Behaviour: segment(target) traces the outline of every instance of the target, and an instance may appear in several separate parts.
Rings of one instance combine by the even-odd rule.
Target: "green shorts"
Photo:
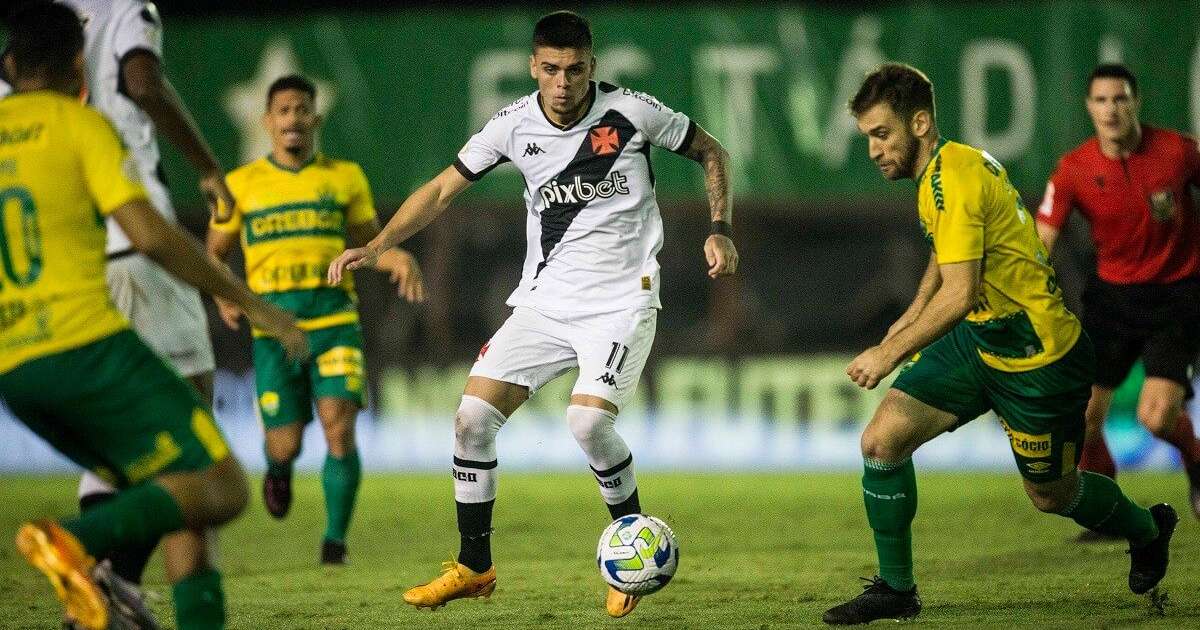
[[[314,330],[307,333],[311,355],[307,361],[299,362],[288,359],[281,344],[273,338],[257,336],[252,344],[259,415],[265,428],[273,428],[298,422],[307,423],[313,419],[313,404],[317,399],[331,397],[349,400],[361,408],[365,406],[364,393],[365,374],[363,360],[361,330],[356,323]]]
[[[229,448],[208,407],[193,388],[161,360],[130,330],[124,330],[82,347],[31,360],[0,376],[0,394],[14,415],[64,455],[118,487],[136,484],[163,473],[201,471],[230,455]]]
[[[965,323],[957,326],[943,337],[923,350],[903,366],[892,387],[904,392],[923,403],[955,415],[960,419],[956,428],[993,409],[999,417],[1009,437],[1014,456],[1022,476],[1036,483],[1054,481],[1074,470],[1078,462],[1084,433],[1084,417],[1095,373],[1095,357],[1091,342],[1084,332],[1067,354],[1049,365],[1023,372],[1006,372],[989,367],[983,362]]]

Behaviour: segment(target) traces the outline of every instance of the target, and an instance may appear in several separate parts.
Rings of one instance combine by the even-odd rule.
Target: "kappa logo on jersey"
[[[545,152],[545,151],[536,144],[531,142],[526,147],[522,157],[536,156]]]
[[[606,373],[594,380],[607,384],[611,387],[616,387],[616,381],[614,377],[610,373],[606,372]]]
[[[554,204],[573,204],[589,202],[597,198],[606,199],[618,194],[628,194],[630,189],[626,186],[627,178],[618,171],[613,171],[604,179],[594,184],[582,180],[581,176],[576,175],[571,183],[563,184],[553,181],[539,188],[539,193],[542,199],[547,205]]]
[[[593,153],[597,155],[608,155],[617,152],[620,147],[620,140],[616,129],[610,126],[605,126],[592,129],[589,134]]]
[[[482,346],[479,352],[476,360],[478,361],[483,359],[488,351],[490,346],[490,341]]]

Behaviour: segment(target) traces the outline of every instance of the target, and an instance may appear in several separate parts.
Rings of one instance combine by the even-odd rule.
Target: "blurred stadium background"
[[[925,70],[936,84],[940,127],[947,136],[987,149],[1005,164],[1029,207],[1035,207],[1058,156],[1093,133],[1082,104],[1085,76],[1098,61],[1123,60],[1138,74],[1144,96],[1143,123],[1200,132],[1200,3],[1047,1],[1043,2],[758,3],[651,6],[648,2],[584,5],[597,39],[598,77],[650,93],[704,125],[733,154],[737,243],[744,261],[737,277],[711,283],[704,275],[701,249],[708,222],[700,169],[684,159],[656,150],[653,161],[666,230],[663,254],[663,303],[656,344],[635,404],[621,414],[620,427],[644,467],[662,469],[859,468],[858,434],[884,389],[864,393],[845,378],[843,368],[857,352],[878,340],[910,300],[928,255],[917,228],[912,187],[887,185],[869,159],[843,105],[867,70],[884,60],[903,60]],[[325,121],[321,150],[363,164],[385,220],[411,190],[451,162],[464,141],[497,109],[535,88],[526,68],[532,24],[552,6],[517,4],[404,7],[361,1],[319,3],[162,2],[167,72],[228,170],[268,151],[260,120],[267,84],[280,75],[300,71],[316,80]],[[396,298],[380,276],[359,276],[372,402],[360,423],[360,448],[368,469],[443,469],[451,456],[453,411],[475,352],[508,313],[503,300],[519,280],[524,226],[520,176],[507,164],[473,187],[440,219],[410,242],[427,275],[429,302],[415,308]],[[506,467],[574,469],[584,461],[561,418],[573,378],[567,375],[538,393],[500,434],[500,456]],[[255,415],[248,333],[228,331],[215,317],[210,320],[218,362],[216,413],[245,463],[261,468],[261,432]],[[921,467],[1009,469],[1012,457],[995,418],[983,418],[918,452]],[[1107,431],[1121,469],[1178,467],[1175,451],[1146,434],[1132,417],[1139,377],[1135,374],[1119,396]],[[72,467],[8,416],[0,413],[0,472],[63,472]],[[1074,306],[1092,265],[1085,225],[1070,224],[1053,262]],[[164,142],[166,174],[185,224],[201,236],[206,216],[190,169]],[[325,448],[312,433],[301,467],[318,465]]]

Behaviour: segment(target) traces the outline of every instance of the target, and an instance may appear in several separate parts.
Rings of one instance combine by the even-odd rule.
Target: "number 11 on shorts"
[[[613,341],[612,348],[608,357],[605,367],[614,371],[619,374],[622,372],[628,352],[629,348],[618,342]]]

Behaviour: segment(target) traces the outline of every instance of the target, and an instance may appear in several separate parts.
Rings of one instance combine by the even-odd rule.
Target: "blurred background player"
[[[922,610],[913,575],[911,525],[918,503],[912,454],[919,446],[992,410],[1001,418],[1029,498],[1040,511],[1065,516],[1088,528],[1129,540],[1131,559],[1128,586],[1137,594],[1148,592],[1166,573],[1169,542],[1178,518],[1169,504],[1158,504],[1148,510],[1131,502],[1111,478],[1076,470],[1095,358],[1091,344],[1076,317],[1067,310],[1030,215],[1001,165],[984,151],[940,137],[936,124],[933,86],[924,74],[908,65],[888,64],[869,74],[849,104],[859,129],[868,139],[868,154],[888,180],[913,179],[918,183],[918,217],[931,249],[928,267],[912,305],[890,328],[883,341],[859,355],[846,370],[854,383],[870,390],[907,360],[861,437],[864,470],[862,485],[868,521],[874,533],[880,570],[860,595],[827,611],[822,619],[829,624],[861,624],[877,619],[914,617]]]
[[[123,596],[93,560],[119,548],[150,544],[170,532],[163,545],[168,579],[173,585],[178,629],[185,630],[219,629],[224,626],[224,601],[220,576],[209,560],[205,530],[236,518],[247,501],[245,478],[204,400],[137,337],[110,300],[104,272],[105,232],[97,217],[113,216],[134,246],[189,284],[241,304],[259,325],[284,339],[290,352],[303,357],[306,341],[289,315],[259,299],[208,259],[187,236],[162,218],[150,204],[112,127],[102,116],[77,100],[84,78],[83,31],[76,13],[61,4],[33,4],[13,14],[4,66],[15,92],[0,103],[0,206],[19,209],[21,230],[0,230],[5,272],[0,279],[0,394],[15,416],[59,451],[119,489],[115,497],[71,519],[25,523],[17,533],[16,544],[29,563],[47,575],[64,605],[68,622],[89,629],[109,628],[111,599]],[[112,602],[118,616],[131,612]]]
[[[85,92],[88,102],[111,121],[132,157],[135,169],[153,207],[172,223],[176,216],[160,163],[156,133],[161,133],[184,155],[200,176],[200,187],[211,203],[218,198],[231,205],[232,199],[224,182],[222,170],[187,109],[162,71],[162,23],[154,3],[140,0],[59,0],[78,14],[84,27]],[[204,401],[211,404],[214,360],[208,333],[206,314],[197,291],[170,276],[158,265],[138,252],[113,218],[107,219],[107,279],[113,302],[151,349],[194,385]],[[118,575],[137,584],[158,541],[149,541],[144,547],[116,549],[110,558]],[[85,472],[79,484],[80,507],[86,509],[115,496],[113,487],[95,475]]]
[[[1098,368],[1087,411],[1087,430],[1080,468],[1115,478],[1117,467],[1106,445],[1103,428],[1116,388],[1125,380],[1138,357],[1142,359],[1146,375],[1137,404],[1137,419],[1154,435],[1178,448],[1190,485],[1190,502],[1194,514],[1200,518],[1200,443],[1182,403],[1192,396],[1192,371],[1200,346],[1200,225],[1191,187],[1200,185],[1200,156],[1195,139],[1178,132],[1140,124],[1141,101],[1135,76],[1124,65],[1108,64],[1096,67],[1088,79],[1086,107],[1097,134],[1062,157],[1048,184],[1037,215],[1038,231],[1048,250],[1052,249],[1072,210],[1077,208],[1090,225],[1097,256],[1096,272],[1083,294],[1082,323],[1096,346]],[[1094,538],[1089,531],[1080,538]]]
[[[575,367],[580,370],[567,411],[568,425],[589,461],[612,519],[641,511],[630,450],[615,428],[616,415],[632,397],[652,345],[660,299],[658,255],[664,236],[649,163],[650,145],[667,148],[703,164],[713,231],[704,244],[710,278],[734,274],[739,259],[731,237],[732,212],[727,154],[717,141],[683,114],[671,111],[651,96],[592,79],[596,68],[590,24],[578,14],[557,11],[540,19],[534,29],[530,71],[539,89],[502,109],[461,149],[455,163],[408,197],[378,237],[363,248],[346,251],[329,269],[331,283],[339,282],[345,270],[373,264],[382,254],[428,225],[468,185],[502,163],[512,161],[526,181],[527,251],[521,281],[507,302],[515,310],[479,353],[455,418],[454,487],[461,546],[457,561],[447,563],[443,575],[404,594],[406,603],[435,608],[453,599],[491,595],[497,578],[489,547],[497,480],[496,434],[510,415],[540,387]],[[632,611],[639,599],[610,588],[605,609],[618,618]]]
[[[296,316],[308,336],[313,359],[302,362],[289,360],[280,341],[254,328],[253,356],[258,406],[265,433],[267,467],[263,490],[267,511],[277,519],[286,516],[291,503],[292,463],[299,455],[303,433],[315,403],[328,448],[321,475],[328,521],[319,558],[326,564],[343,564],[346,553],[345,539],[361,477],[361,464],[355,444],[355,419],[365,403],[365,373],[353,278],[334,283],[325,282],[328,265],[347,245],[364,245],[379,233],[372,193],[360,167],[352,162],[330,158],[315,152],[315,136],[322,120],[315,107],[315,84],[300,76],[285,76],[274,81],[268,90],[263,121],[272,139],[271,154],[232,171],[226,179],[237,201],[227,222],[214,217],[208,233],[208,252],[222,262],[239,240],[243,249],[247,281],[255,293]],[[421,273],[413,257],[402,249],[388,249],[374,266],[389,275],[405,298],[415,303],[424,300]],[[222,319],[231,328],[238,328],[242,309],[226,300],[216,300]]]

